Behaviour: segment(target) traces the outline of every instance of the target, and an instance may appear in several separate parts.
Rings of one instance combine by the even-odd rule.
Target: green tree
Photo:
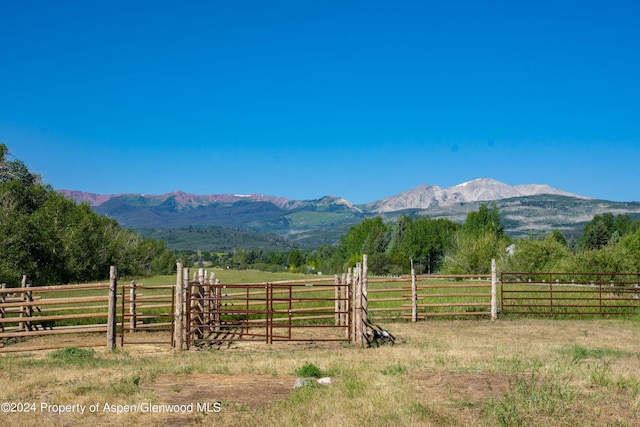
[[[520,239],[514,242],[514,247],[513,254],[506,257],[504,267],[506,270],[522,272],[540,272],[557,271],[558,266],[566,259],[573,255],[565,242],[559,241],[559,236],[553,232],[543,239],[536,238]]]
[[[352,266],[355,259],[359,259],[365,253],[369,255],[376,253],[383,253],[386,251],[388,240],[387,226],[383,221],[381,217],[367,218],[357,225],[350,228],[350,230],[341,238],[333,258],[333,265],[341,269]]]
[[[420,218],[407,222],[405,228],[401,242],[398,249],[406,263],[413,259],[417,274],[427,273],[431,273],[438,270],[444,258],[445,251],[450,244],[455,233],[461,226],[447,219],[433,219],[428,218]]]
[[[16,285],[23,274],[27,274],[38,284],[49,284],[91,280],[104,278],[108,273],[110,265],[117,265],[121,274],[148,274],[160,269],[167,272],[167,265],[175,259],[163,244],[153,241],[146,241],[132,231],[121,228],[115,221],[98,215],[86,204],[77,205],[43,184],[38,176],[29,172],[22,162],[11,159],[6,145],[0,143],[0,246],[3,250],[0,260],[0,281]]]
[[[296,269],[304,265],[305,260],[302,251],[298,250],[299,249],[295,249],[288,252],[288,260],[289,268],[292,269]]]
[[[468,213],[466,220],[463,226],[463,231],[467,234],[477,236],[479,236],[485,233],[490,233],[499,236],[504,234],[504,227],[502,223],[499,211],[494,203],[490,209],[486,204],[480,204],[478,211],[473,211]]]
[[[447,250],[442,269],[444,273],[459,274],[486,274],[490,272],[491,258],[500,259],[506,255],[506,247],[510,244],[510,240],[504,231],[499,212],[495,205],[490,209],[483,203],[477,212],[470,212],[467,216],[467,220],[455,235],[452,241],[453,245]]]

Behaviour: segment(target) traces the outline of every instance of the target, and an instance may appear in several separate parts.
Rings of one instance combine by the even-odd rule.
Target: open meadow
[[[346,343],[286,343],[240,342],[212,348],[177,352],[164,345],[126,346],[111,354],[104,349],[74,348],[71,337],[67,349],[0,355],[0,395],[2,424],[15,426],[118,425],[181,425],[303,426],[307,425],[400,426],[416,425],[431,426],[632,426],[640,424],[640,323],[635,318],[586,320],[508,319],[493,321],[483,319],[461,320],[426,320],[414,324],[401,322],[382,325],[399,338],[397,345],[358,349]],[[325,387],[314,383],[294,390],[294,381],[299,377],[330,376],[333,382]],[[53,337],[39,337],[32,341],[47,341]]]

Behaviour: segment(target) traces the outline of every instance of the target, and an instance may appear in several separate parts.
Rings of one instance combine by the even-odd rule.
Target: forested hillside
[[[35,284],[57,284],[102,279],[108,276],[109,265],[116,265],[120,275],[138,275],[156,273],[171,273],[175,268],[175,257],[161,241],[143,238],[134,232],[120,227],[116,221],[99,215],[87,204],[77,205],[44,184],[39,176],[29,171],[24,163],[12,157],[6,145],[0,144],[0,281],[14,287],[19,284],[22,274],[28,274]]]

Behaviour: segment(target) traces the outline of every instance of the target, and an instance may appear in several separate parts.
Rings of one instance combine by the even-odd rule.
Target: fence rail
[[[123,286],[121,290],[120,342],[121,346],[133,344],[168,344],[173,347],[174,330],[175,294],[175,285],[147,286],[132,281],[129,285]],[[141,340],[139,333],[137,340],[135,332],[144,332],[148,333],[159,332],[168,332],[169,337],[163,339],[143,337]]]
[[[626,315],[638,312],[640,299],[640,275],[623,273],[536,273],[510,272],[501,274],[502,292],[501,290],[502,315],[571,315],[575,316],[594,315],[602,316],[613,315]]]
[[[417,321],[432,317],[449,317],[482,316],[492,317],[492,286],[491,275],[411,275],[392,278],[379,278],[369,279],[368,298],[368,312],[371,319],[382,320],[400,319]]]
[[[108,331],[108,283],[47,286],[33,286],[24,276],[21,288],[8,288],[4,284],[0,290],[0,339],[6,339],[52,335],[58,335],[103,332]],[[105,340],[84,343],[85,346],[104,346],[108,344]],[[2,347],[0,352],[16,351],[16,348]],[[28,347],[21,347],[19,351],[25,351],[34,348]],[[47,348],[55,348],[57,344],[49,344]]]

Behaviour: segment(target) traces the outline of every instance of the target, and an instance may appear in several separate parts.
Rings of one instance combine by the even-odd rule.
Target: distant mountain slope
[[[274,234],[266,234],[243,230],[221,227],[210,226],[206,227],[157,228],[151,229],[137,229],[136,231],[145,238],[151,237],[165,242],[170,250],[196,250],[216,252],[229,252],[236,248],[240,248],[270,251],[287,251],[299,246],[282,236]]]
[[[409,209],[428,209],[451,206],[462,203],[471,203],[481,201],[493,201],[516,197],[531,196],[547,194],[568,196],[578,198],[587,198],[582,196],[569,193],[546,185],[532,184],[511,186],[492,179],[481,178],[444,189],[436,185],[422,185],[403,193],[378,201],[364,205],[365,211],[378,213],[399,211]]]
[[[333,244],[354,225],[366,218],[380,215],[386,220],[393,220],[402,214],[446,218],[462,223],[470,211],[477,210],[481,203],[495,202],[502,216],[506,232],[513,236],[544,233],[553,229],[559,229],[569,237],[576,236],[586,221],[591,220],[595,214],[608,212],[640,218],[640,203],[634,202],[625,203],[596,200],[562,191],[549,186],[537,184],[510,186],[491,179],[479,179],[447,188],[424,185],[391,197],[362,205],[354,205],[342,198],[329,196],[313,200],[288,200],[284,198],[261,195],[193,195],[177,191],[161,195],[120,194],[107,196],[64,190],[60,192],[76,201],[90,203],[97,212],[116,219],[123,226],[136,229],[167,229],[217,227],[267,234],[276,234],[287,239],[282,242],[273,242],[273,238],[265,237],[267,242],[304,247],[315,247],[325,244]],[[190,233],[178,233],[181,247],[185,245],[183,239]],[[208,233],[200,232],[200,241]],[[243,237],[244,245],[249,238]],[[212,234],[221,235],[219,230]],[[154,234],[153,230],[144,233]]]

